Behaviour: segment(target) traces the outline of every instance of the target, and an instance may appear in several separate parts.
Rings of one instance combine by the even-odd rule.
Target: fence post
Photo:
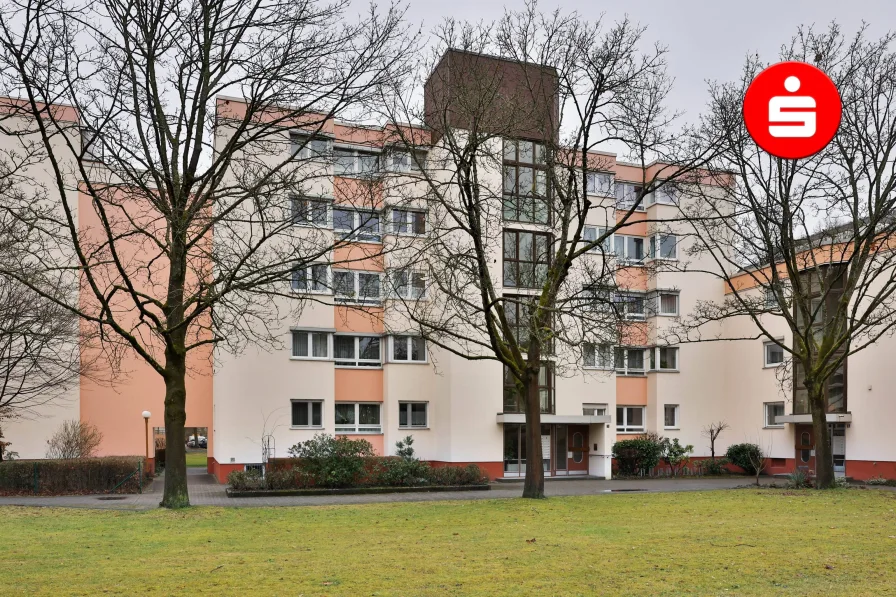
[[[142,486],[143,482],[142,467],[143,461],[141,458],[138,462],[139,487],[139,493],[142,494]]]
[[[33,493],[38,495],[39,491],[39,478],[38,463],[34,461],[33,472]]]

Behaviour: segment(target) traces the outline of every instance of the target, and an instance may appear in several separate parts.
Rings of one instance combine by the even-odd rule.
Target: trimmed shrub
[[[233,471],[228,475],[227,480],[228,485],[233,489],[238,490],[251,490],[266,489],[266,483],[264,478],[259,470],[253,469],[242,471]],[[268,477],[274,474],[269,472]]]
[[[138,474],[144,458],[136,457],[111,457],[53,460],[28,460],[6,461],[0,463],[0,494],[13,495],[35,494],[46,495],[81,495],[97,493],[136,493],[140,490],[141,480]],[[143,483],[151,482],[151,477],[143,466],[144,476]]]
[[[758,462],[761,450],[758,445],[750,443],[743,443],[731,445],[726,452],[726,458],[733,464],[741,468],[749,475],[755,475],[757,471],[754,462]]]
[[[863,483],[868,485],[879,486],[896,486],[896,480],[888,479],[882,476],[870,478]]]
[[[428,484],[440,486],[455,486],[478,485],[488,483],[489,477],[477,464],[470,464],[464,467],[454,466],[448,466],[430,467],[427,478]]]
[[[726,474],[729,472],[727,468],[728,460],[724,458],[719,458],[715,459],[711,458],[707,458],[707,459],[695,461],[695,465],[703,475],[721,475]]]
[[[295,445],[289,449],[289,453],[293,458],[302,459],[301,468],[304,474],[313,481],[314,486],[329,488],[349,487],[360,484],[367,468],[365,459],[372,457],[374,453],[372,445],[366,440],[353,440],[343,436],[335,437],[324,434],[316,434],[312,439]]]
[[[657,466],[665,451],[665,446],[663,440],[655,435],[644,435],[634,439],[623,440],[613,443],[612,454],[618,465],[618,474],[622,476],[633,476],[647,473]]]

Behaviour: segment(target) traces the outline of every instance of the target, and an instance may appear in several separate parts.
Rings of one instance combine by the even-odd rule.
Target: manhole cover
[[[647,489],[639,488],[625,488],[621,489],[610,489],[605,491],[612,492],[643,492],[647,491]]]
[[[122,500],[126,499],[126,496],[103,496],[96,499],[106,501],[118,500]]]

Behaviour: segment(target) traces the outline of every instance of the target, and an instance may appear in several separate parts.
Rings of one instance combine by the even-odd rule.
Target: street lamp
[[[147,461],[149,458],[149,420],[151,415],[150,411],[143,411],[142,415],[145,421],[145,447]]]

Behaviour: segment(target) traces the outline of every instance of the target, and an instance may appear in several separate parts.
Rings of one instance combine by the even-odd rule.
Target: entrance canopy
[[[602,424],[609,424],[611,421],[611,415],[592,416],[588,415],[559,415],[541,414],[541,424],[568,424],[579,425]],[[508,414],[502,413],[498,413],[497,418],[497,424],[522,424],[526,423],[525,414],[519,413]]]
[[[783,415],[775,417],[775,422],[797,424],[812,423],[812,414],[791,414],[789,415]],[[852,419],[851,413],[829,413],[825,415],[827,423],[851,423]]]

